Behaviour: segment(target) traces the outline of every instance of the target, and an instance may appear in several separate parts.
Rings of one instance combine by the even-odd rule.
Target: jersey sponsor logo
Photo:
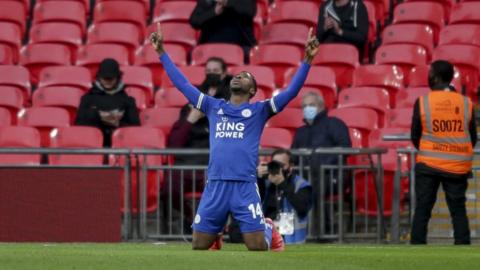
[[[249,109],[243,109],[241,113],[243,117],[247,118],[251,116],[252,115],[252,111]]]
[[[228,118],[226,117],[222,117],[222,122],[217,122],[216,125],[216,129],[215,138],[228,138],[239,139],[243,139],[245,127],[245,124],[243,123],[228,122]]]

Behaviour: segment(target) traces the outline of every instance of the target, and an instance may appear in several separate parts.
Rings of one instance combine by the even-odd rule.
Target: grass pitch
[[[192,251],[189,244],[179,243],[153,244],[135,244],[131,243],[117,244],[0,244],[0,270],[73,269],[99,269],[103,270],[140,269],[187,269],[191,270],[202,269],[214,270],[219,269],[233,270],[238,269],[254,270],[259,269],[293,269],[297,270],[318,269],[382,269],[422,270],[431,269],[438,270],[442,269],[455,270],[467,269],[469,270],[480,269],[480,246],[457,247],[453,246],[426,246],[420,247],[414,246],[356,245],[332,245],[312,244],[297,246],[288,246],[286,251],[281,253],[265,252],[248,252],[243,245],[226,244],[222,250],[214,252],[206,251]]]

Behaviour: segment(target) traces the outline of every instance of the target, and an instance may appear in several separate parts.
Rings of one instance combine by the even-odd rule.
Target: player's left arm
[[[313,59],[317,53],[319,48],[319,43],[317,39],[313,33],[313,28],[310,28],[308,35],[308,39],[305,46],[305,56],[304,60],[299,68],[293,77],[289,85],[284,90],[274,97],[270,98],[270,103],[271,109],[274,114],[281,111],[293,98],[295,98],[302,87],[306,79]]]

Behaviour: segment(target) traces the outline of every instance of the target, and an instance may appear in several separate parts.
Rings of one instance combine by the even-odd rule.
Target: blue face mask
[[[305,120],[310,121],[314,119],[318,112],[318,108],[315,106],[306,106],[303,108],[303,112],[304,118]]]

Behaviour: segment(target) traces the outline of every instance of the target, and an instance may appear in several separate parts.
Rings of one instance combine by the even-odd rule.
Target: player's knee
[[[208,250],[208,249],[210,246],[203,242],[198,240],[199,239],[193,239],[192,244],[192,249],[195,250]]]
[[[250,241],[245,243],[248,250],[251,251],[264,251],[268,250],[268,247],[265,241],[265,240],[262,239],[262,241]]]

